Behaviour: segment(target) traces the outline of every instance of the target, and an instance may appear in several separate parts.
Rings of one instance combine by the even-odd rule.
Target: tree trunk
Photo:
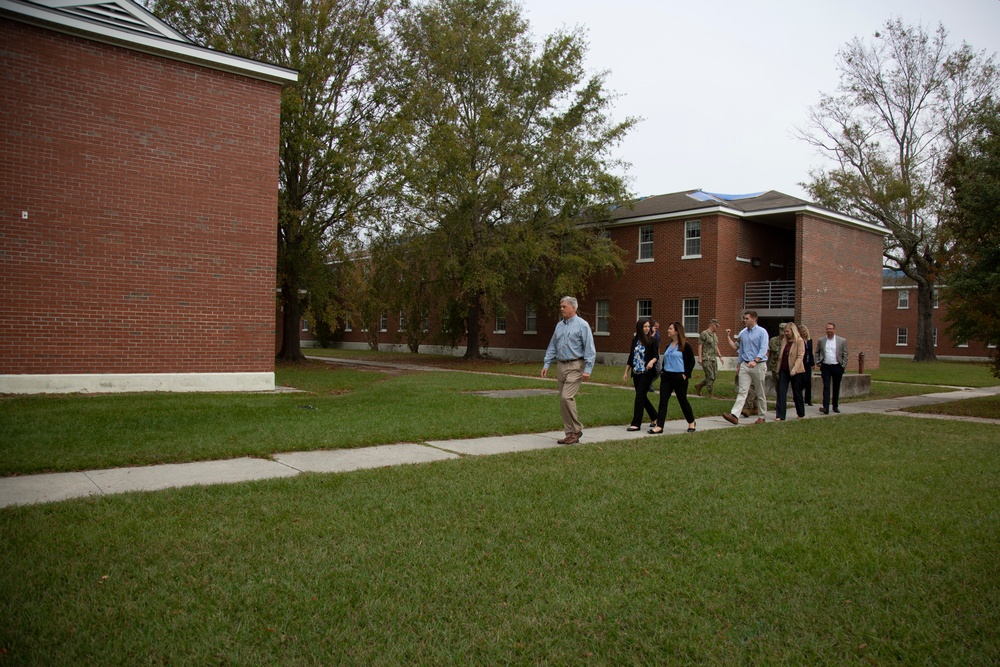
[[[297,286],[289,284],[290,281],[283,281],[281,288],[282,310],[282,345],[275,359],[281,361],[300,361],[306,359],[301,351],[300,338],[301,311]]]
[[[467,334],[467,351],[463,358],[470,359],[483,359],[480,347],[481,321],[481,314],[480,295],[477,294],[470,297],[469,309],[466,322]]]
[[[936,359],[934,344],[933,305],[934,297],[934,283],[930,280],[926,279],[918,282],[917,288],[917,325],[915,354],[913,359],[915,362],[932,361]]]

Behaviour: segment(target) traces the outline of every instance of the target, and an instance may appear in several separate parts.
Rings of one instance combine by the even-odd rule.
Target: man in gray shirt
[[[556,326],[545,354],[541,377],[546,378],[552,361],[557,361],[558,383],[565,438],[558,440],[558,444],[576,444],[582,436],[582,425],[578,417],[575,396],[583,381],[589,380],[596,358],[596,351],[593,335],[589,324],[576,314],[578,303],[574,297],[566,296],[560,300],[560,310],[562,318]]]

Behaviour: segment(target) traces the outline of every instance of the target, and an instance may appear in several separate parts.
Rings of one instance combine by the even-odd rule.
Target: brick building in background
[[[917,285],[900,272],[886,270],[883,274],[882,301],[881,352],[882,356],[913,358],[916,351],[917,319]],[[940,296],[935,298],[933,314],[934,340],[934,352],[938,359],[988,361],[993,355],[996,346],[988,346],[978,341],[956,341],[947,333],[947,291],[944,287]]]
[[[199,47],[129,0],[90,2],[0,0],[0,48],[3,82],[0,117],[0,392],[163,390],[256,390],[273,388],[275,275],[280,97],[282,85],[297,79],[294,71]]]
[[[814,338],[822,335],[828,320],[848,339],[851,356],[848,370],[858,370],[858,353],[865,352],[865,369],[878,368],[882,300],[881,277],[883,240],[887,230],[777,192],[732,196],[694,190],[645,198],[628,208],[614,210],[605,230],[626,253],[624,274],[619,278],[610,272],[596,277],[580,301],[580,313],[594,328],[599,363],[623,364],[637,317],[650,315],[661,322],[661,331],[670,321],[679,321],[694,336],[716,317],[722,328],[742,329],[742,311],[756,309],[763,324],[773,336],[780,321],[791,320],[808,325]],[[506,316],[493,320],[488,352],[501,358],[540,360],[558,317],[558,304],[529,304],[511,295]],[[397,343],[398,315],[386,313],[384,342]],[[356,329],[342,332],[342,346],[362,348],[364,338]],[[731,358],[727,345],[722,343],[723,354]]]

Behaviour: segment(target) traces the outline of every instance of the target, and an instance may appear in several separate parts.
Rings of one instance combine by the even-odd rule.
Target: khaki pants
[[[575,396],[582,383],[582,378],[585,362],[581,358],[580,360],[565,362],[561,361],[557,362],[559,396],[565,435],[581,433],[583,429],[578,417]]]
[[[745,403],[752,383],[756,394],[756,405],[759,415],[763,416],[766,412],[766,402],[764,382],[766,368],[765,364],[757,364],[754,368],[750,368],[746,362],[742,362],[739,367],[738,378],[738,393],[731,413],[738,419]]]

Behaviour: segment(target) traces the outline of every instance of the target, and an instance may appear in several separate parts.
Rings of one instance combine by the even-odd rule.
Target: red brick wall
[[[831,320],[836,325],[837,333],[847,339],[850,356],[847,370],[858,371],[858,353],[865,352],[865,370],[877,370],[880,345],[880,328],[882,304],[881,276],[883,237],[854,227],[799,214],[796,226],[796,251],[799,257],[796,267],[797,293],[796,313],[800,314],[799,322],[807,325],[814,340],[823,336],[826,323]]]
[[[280,100],[279,86],[0,19],[4,91],[0,99],[0,334],[0,374],[214,372],[268,372],[273,370],[277,165]]]
[[[915,354],[917,329],[917,289],[915,285],[908,289],[909,295],[908,308],[902,309],[898,307],[899,289],[882,289],[882,297],[881,341],[880,346],[881,354],[907,355],[911,356]],[[990,357],[995,350],[977,341],[968,341],[966,347],[959,347],[956,342],[947,332],[947,292],[943,291],[939,303],[939,307],[933,310],[933,322],[938,331],[937,345],[934,350],[936,355],[962,357]],[[902,327],[907,328],[907,345],[897,345],[897,330]]]

